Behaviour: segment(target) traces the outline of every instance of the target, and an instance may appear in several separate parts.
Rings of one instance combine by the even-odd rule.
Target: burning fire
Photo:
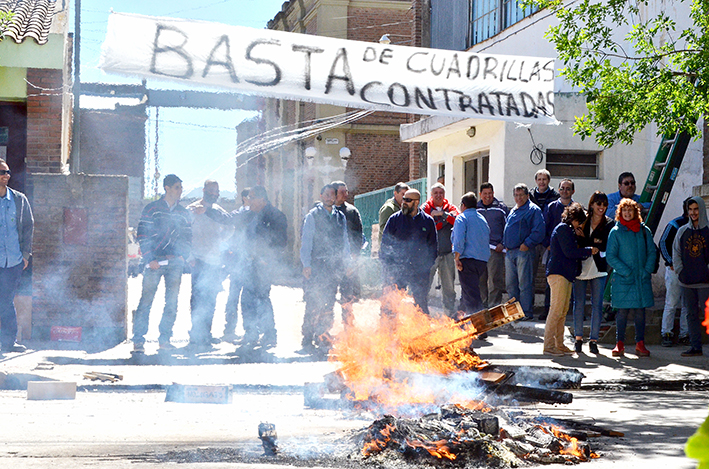
[[[372,436],[371,441],[365,441],[362,450],[362,455],[367,456],[382,451],[387,445],[387,444],[391,439],[391,433],[395,428],[395,426],[391,424],[387,424],[382,430],[378,432],[380,434],[376,437]]]
[[[586,461],[589,459],[595,459],[601,457],[595,453],[588,451],[584,451],[579,444],[578,439],[567,434],[559,427],[555,425],[550,425],[548,428],[556,438],[563,442],[567,443],[565,447],[559,449],[559,453],[562,454],[574,456],[578,458],[582,461]]]
[[[451,395],[449,389],[444,397],[441,393],[446,386],[414,386],[414,381],[446,377],[457,372],[483,369],[487,364],[469,348],[476,329],[470,325],[462,326],[448,317],[436,318],[423,314],[403,291],[393,290],[385,295],[382,300],[383,305],[396,313],[391,317],[383,315],[378,323],[358,324],[346,328],[334,340],[330,359],[343,365],[340,371],[341,377],[353,394],[349,397],[356,401],[372,401],[388,408],[395,408],[403,405],[437,403],[441,401],[467,403],[473,407],[481,405],[463,396]]]
[[[707,333],[708,335],[709,333],[709,299],[708,299],[705,305],[705,320],[700,324],[706,327]]]
[[[423,448],[431,455],[439,459],[445,459],[454,460],[456,459],[456,455],[450,452],[449,446],[451,442],[444,440],[429,442],[407,440],[406,443],[413,448]]]

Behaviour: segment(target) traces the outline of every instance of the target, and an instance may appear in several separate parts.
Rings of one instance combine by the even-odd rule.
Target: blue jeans
[[[709,296],[709,288],[700,288],[696,289],[692,288],[681,287],[682,296],[683,302],[687,310],[687,321],[690,343],[691,348],[695,350],[702,350],[702,337],[701,324],[704,310],[704,306]]]
[[[628,315],[632,313],[634,315],[635,329],[635,339],[636,343],[644,340],[645,324],[645,308],[633,308],[631,309],[619,309],[616,316],[617,338],[617,342],[624,342]]]
[[[533,276],[534,250],[530,250],[523,252],[518,249],[508,250],[505,258],[506,276],[506,284],[508,293],[511,299],[513,297],[519,301],[524,313],[526,317],[533,318],[534,292],[534,280]]]
[[[16,312],[14,304],[14,298],[20,283],[21,276],[24,266],[24,262],[20,262],[18,265],[6,268],[0,268],[0,341],[3,348],[8,348],[14,346],[18,330]]]
[[[147,266],[143,273],[142,292],[139,304],[134,313],[133,324],[133,343],[142,344],[146,341],[144,337],[148,331],[150,310],[161,278],[165,278],[165,305],[159,327],[159,343],[169,343],[176,317],[179,291],[184,265],[183,259],[172,258],[167,265],[161,265],[158,269],[153,270]]]
[[[600,328],[602,320],[603,310],[603,296],[607,280],[607,276],[603,276],[588,280],[582,280],[576,279],[573,284],[574,306],[573,310],[574,332],[577,338],[583,336],[583,326],[586,291],[589,284],[591,288],[591,321],[590,340],[595,341],[599,339]]]

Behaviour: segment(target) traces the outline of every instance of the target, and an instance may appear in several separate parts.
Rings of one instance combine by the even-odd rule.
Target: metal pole
[[[80,69],[81,7],[81,0],[75,0],[75,22],[73,58],[74,62],[73,110],[73,121],[71,145],[70,169],[72,173],[80,173],[80,166],[80,96],[81,92]]]

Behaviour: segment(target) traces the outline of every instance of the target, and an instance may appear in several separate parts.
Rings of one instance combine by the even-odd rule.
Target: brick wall
[[[32,174],[34,193],[32,204],[35,220],[35,233],[33,251],[33,273],[32,338],[39,340],[48,340],[51,326],[78,326],[83,328],[82,342],[102,346],[112,346],[126,339],[127,278],[127,244],[128,178],[124,176],[112,176]],[[81,244],[72,244],[65,212],[67,208],[79,213],[85,209],[87,231]],[[80,229],[74,235],[74,240],[81,240],[82,234]]]
[[[37,69],[29,68],[27,72],[27,146],[26,161],[28,173],[60,173],[63,167],[62,154],[62,116],[63,84],[63,71],[59,69]]]
[[[409,144],[401,142],[398,134],[387,135],[381,134],[349,133],[346,138],[346,143],[352,152],[352,157],[348,163],[345,175],[345,180],[352,195],[366,192],[389,186],[409,179],[409,167],[408,163],[409,155]]]

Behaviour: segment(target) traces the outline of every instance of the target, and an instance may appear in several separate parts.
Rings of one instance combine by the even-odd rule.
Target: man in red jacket
[[[437,270],[440,278],[443,301],[443,305],[447,315],[454,318],[457,312],[455,305],[456,294],[454,288],[455,274],[456,270],[451,238],[453,225],[459,210],[445,199],[445,187],[440,183],[436,183],[431,188],[430,192],[431,196],[421,209],[433,218],[436,225],[438,240],[438,255],[430,274],[430,282]]]

